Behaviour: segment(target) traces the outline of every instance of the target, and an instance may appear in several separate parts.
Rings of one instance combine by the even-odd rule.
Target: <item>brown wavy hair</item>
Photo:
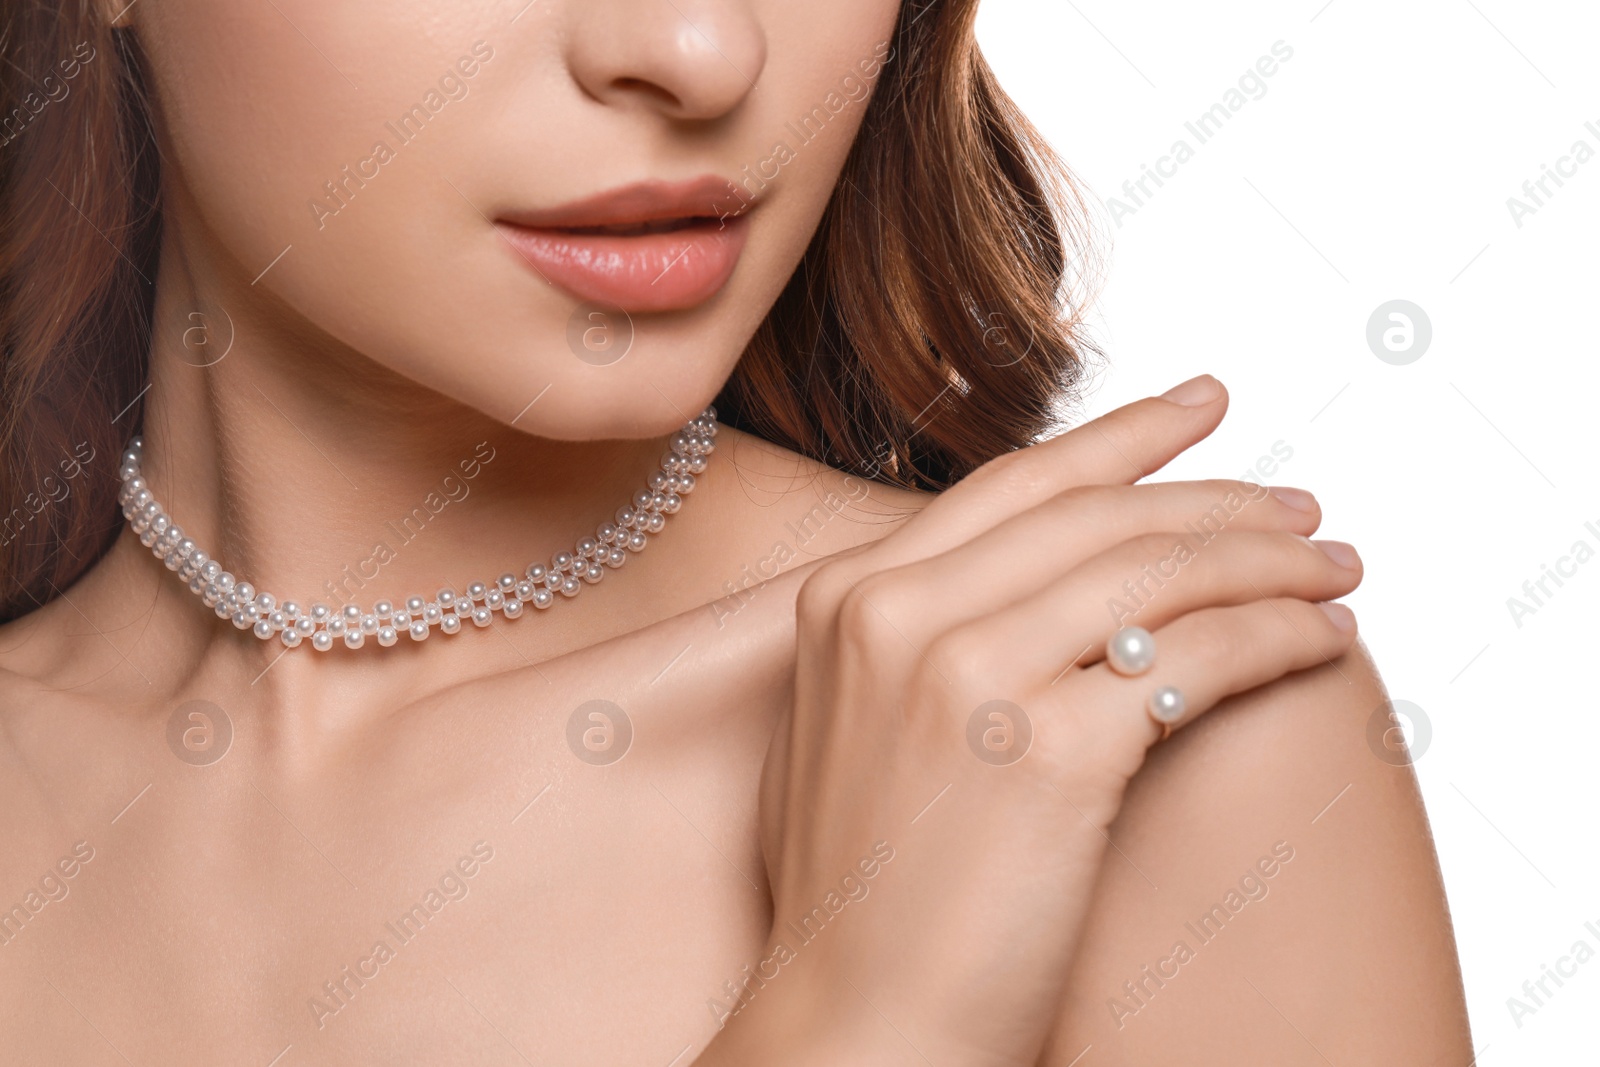
[[[907,0],[857,139],[808,251],[716,401],[723,421],[816,459],[892,484],[940,491],[994,456],[1022,447],[1058,425],[1096,350],[1083,335],[1082,312],[1092,277],[1089,214],[1070,174],[997,83],[974,38],[977,0]],[[121,527],[114,467],[141,419],[160,233],[159,164],[137,42],[88,0],[9,0],[0,34],[0,193],[0,622],[55,597],[106,552]],[[70,472],[74,482],[59,500],[52,492]]]

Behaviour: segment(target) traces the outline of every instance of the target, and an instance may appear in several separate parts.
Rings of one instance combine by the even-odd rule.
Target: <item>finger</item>
[[[1210,480],[1123,486],[1084,486],[1071,489],[949,551],[860,579],[855,589],[911,637],[947,628],[1014,604],[1093,557],[1150,531],[1172,530],[1195,549],[1226,530],[1280,531],[1309,536],[1320,524],[1320,508],[1308,494],[1281,497],[1260,484],[1232,480]],[[931,611],[928,590],[958,590],[958,596],[943,597]]]
[[[882,565],[892,566],[944,552],[1071,487],[1094,484],[1129,485],[1153,473],[1215,430],[1227,409],[1226,389],[1208,374],[1169,390],[1168,397],[1186,388],[1200,391],[1201,402],[1187,404],[1156,396],[1136,401],[1046,441],[997,457],[936,498],[892,536],[879,543],[871,554]]]
[[[1109,635],[1124,625],[1139,625],[1152,632],[1189,613],[1216,606],[1239,605],[1266,598],[1291,597],[1311,602],[1332,599],[1351,592],[1361,581],[1360,559],[1349,549],[1350,567],[1334,557],[1349,548],[1337,542],[1316,543],[1292,533],[1227,530],[1208,542],[1192,547],[1177,534],[1147,534],[1113,547],[1007,609],[956,628],[959,645],[998,657],[1021,677],[1050,682],[1070,666],[1098,663]]]
[[[1172,724],[1174,731],[1193,721],[1230,696],[1262,686],[1294,671],[1332,662],[1352,646],[1356,636],[1355,615],[1344,605],[1275,597],[1239,606],[1206,608],[1183,615],[1153,632],[1158,656],[1150,671],[1134,677],[1119,676],[1104,663],[1076,671],[1058,687],[1062,708],[1103,709],[1145,747],[1163,738],[1163,726],[1146,710],[1150,694],[1160,687],[1173,686],[1184,694],[1184,714]]]

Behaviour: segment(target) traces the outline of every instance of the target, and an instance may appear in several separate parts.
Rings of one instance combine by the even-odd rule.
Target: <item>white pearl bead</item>
[[[416,641],[420,641],[424,640],[429,636],[430,628],[426,622],[420,621],[415,621],[409,626],[408,631],[411,638]]]
[[[398,634],[396,630],[393,626],[383,626],[377,630],[377,636],[380,646],[387,647],[394,645],[398,639]]]
[[[325,652],[332,648],[334,636],[327,631],[319,631],[311,636],[311,643],[314,649],[320,652]]]
[[[302,635],[295,629],[289,628],[282,631],[280,635],[280,640],[286,647],[291,648],[297,647],[302,642]]]
[[[261,619],[255,623],[253,633],[259,638],[264,640],[272,637],[274,633],[271,623],[265,619]]]
[[[1185,714],[1186,702],[1183,692],[1172,686],[1161,686],[1151,693],[1147,707],[1150,715],[1158,722],[1165,724],[1175,723]]]
[[[344,635],[344,641],[347,646],[352,649],[358,649],[364,644],[365,636],[358,628],[351,630],[347,630]]]
[[[1134,676],[1144,673],[1154,664],[1156,650],[1153,637],[1149,631],[1141,627],[1131,626],[1116,631],[1107,642],[1106,659],[1112,671],[1125,676]]]
[[[454,613],[448,613],[442,615],[439,623],[441,631],[447,634],[456,634],[460,629],[460,616]]]
[[[474,624],[480,628],[488,626],[492,620],[492,613],[487,607],[479,607],[473,611],[471,617]]]
[[[509,598],[504,600],[501,609],[504,616],[508,618],[516,618],[522,613],[523,607],[523,602],[515,598]]]

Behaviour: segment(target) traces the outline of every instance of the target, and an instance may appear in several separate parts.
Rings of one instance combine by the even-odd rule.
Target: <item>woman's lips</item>
[[[628,311],[647,312],[686,309],[705,302],[723,287],[736,267],[748,234],[744,216],[733,217],[656,220],[632,232],[617,232],[615,227],[532,227],[500,220],[496,225],[518,254],[547,280],[582,300],[617,306]],[[659,230],[663,223],[673,228]]]
[[[747,238],[746,210],[750,205],[729,181],[709,174],[681,182],[645,181],[609,190],[556,208],[504,215],[496,220],[502,234],[523,259],[543,277],[581,299],[642,312],[686,309],[704,302],[720,290],[734,270]]]

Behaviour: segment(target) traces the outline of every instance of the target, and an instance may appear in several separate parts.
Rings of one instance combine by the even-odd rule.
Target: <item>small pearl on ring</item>
[[[1186,709],[1186,700],[1181,690],[1172,686],[1162,686],[1153,691],[1148,702],[1147,709],[1152,718],[1158,722],[1169,726],[1182,718]]]
[[[1120,629],[1109,638],[1106,647],[1106,661],[1113,671],[1124,676],[1134,676],[1144,673],[1153,665],[1156,651],[1153,636],[1145,628],[1134,626]]]

